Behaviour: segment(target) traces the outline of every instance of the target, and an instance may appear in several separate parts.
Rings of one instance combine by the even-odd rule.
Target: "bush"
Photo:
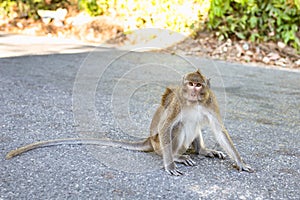
[[[0,0],[0,12],[2,16],[6,16],[10,18],[23,17],[29,18],[38,19],[39,17],[37,13],[37,10],[41,9],[46,10],[55,10],[58,8],[66,8],[70,3],[70,1],[66,0],[47,0],[49,1],[41,0]]]
[[[138,28],[153,27],[164,28],[183,33],[189,34],[198,28],[200,24],[199,21],[204,20],[207,15],[210,3],[210,0],[191,0],[187,1],[181,0],[163,0],[159,1],[155,0],[88,0],[79,0],[80,8],[85,10],[88,13],[93,16],[105,14],[110,15],[116,13],[116,15],[125,20],[124,26],[125,30],[130,30]]]
[[[16,1],[8,0],[4,1],[6,0],[0,0],[0,11],[1,17],[5,16],[11,18],[15,17],[14,16],[14,8],[15,8],[17,4]]]
[[[287,44],[288,43],[298,50],[300,49],[300,41],[296,34],[299,30],[300,20],[300,4],[298,0],[220,0],[212,0],[209,15],[209,19],[207,23],[208,29],[216,31],[220,39],[228,38],[234,36],[240,39],[250,40],[254,42],[265,41],[276,41],[280,40]]]
[[[112,2],[114,1],[106,0],[79,0],[78,3],[79,3],[79,7],[81,10],[85,10],[90,16],[96,16],[100,15],[107,14],[108,10],[112,5]]]
[[[92,16],[105,15],[116,16],[124,20],[124,31],[139,28],[153,27],[170,29],[177,32],[189,34],[194,33],[201,27],[204,20],[207,20],[206,27],[210,30],[215,31],[220,39],[230,38],[234,37],[245,40],[250,40],[255,42],[266,41],[281,41],[291,45],[300,51],[300,41],[296,33],[299,32],[300,18],[300,0],[190,0],[186,1],[182,0],[82,0],[0,0],[0,13],[11,18],[19,17],[40,18],[37,14],[37,9],[53,10],[60,8],[65,8],[71,5],[87,12]]]

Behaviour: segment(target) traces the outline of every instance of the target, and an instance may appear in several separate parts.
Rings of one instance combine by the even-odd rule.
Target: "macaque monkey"
[[[147,152],[153,151],[162,156],[165,170],[168,174],[178,176],[183,174],[177,168],[175,163],[182,163],[189,166],[194,166],[195,162],[191,159],[189,155],[183,155],[190,146],[194,147],[196,153],[210,157],[224,158],[225,156],[222,152],[206,148],[202,137],[201,128],[206,124],[210,125],[216,139],[220,145],[225,151],[235,162],[235,167],[240,171],[254,172],[252,168],[244,163],[235,147],[228,133],[223,124],[217,102],[214,94],[210,88],[209,80],[198,71],[186,74],[183,78],[180,86],[172,88],[167,88],[161,99],[161,104],[156,111],[153,117],[150,127],[150,136],[145,140],[137,142],[131,142],[119,141],[91,138],[79,138],[61,139],[38,142],[10,151],[5,158],[9,159],[24,152],[41,147],[65,144],[78,144],[103,145]]]

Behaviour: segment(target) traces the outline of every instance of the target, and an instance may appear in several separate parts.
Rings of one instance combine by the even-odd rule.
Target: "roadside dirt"
[[[173,47],[172,48],[176,51],[183,51],[189,55],[193,55],[205,57],[216,59],[242,63],[249,63],[262,65],[266,65],[270,67],[275,67],[293,69],[300,69],[300,54],[296,50],[289,46],[288,46],[281,42],[276,43],[272,42],[258,43],[260,44],[249,42],[250,41],[228,39],[227,41],[219,41],[217,37],[212,33],[208,33],[203,32],[199,33],[195,39],[189,38]]]

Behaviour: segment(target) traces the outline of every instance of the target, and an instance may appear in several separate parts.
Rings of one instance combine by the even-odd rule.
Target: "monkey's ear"
[[[182,85],[184,85],[185,77],[185,75],[183,75],[182,80]]]
[[[206,85],[207,85],[209,89],[211,85],[210,86],[210,82],[211,78],[208,78],[206,81]]]

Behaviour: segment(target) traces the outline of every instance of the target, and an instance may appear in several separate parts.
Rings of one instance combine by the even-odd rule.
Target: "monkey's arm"
[[[171,124],[169,123],[165,123],[160,131],[161,131],[159,135],[160,139],[160,144],[162,152],[163,161],[166,172],[172,175],[178,176],[183,174],[178,170],[176,169],[176,165],[174,161],[173,148],[171,132],[172,131]]]
[[[230,137],[221,120],[211,117],[209,121],[214,134],[215,134],[216,139],[221,146],[225,151],[236,163],[235,167],[240,171],[254,172],[254,170],[249,166],[244,163],[242,159],[234,145]]]
[[[177,106],[172,107],[174,108],[170,107],[164,110],[161,117],[158,130],[159,131],[160,145],[162,153],[164,166],[166,172],[172,175],[178,176],[183,174],[183,173],[179,171],[176,167],[173,149],[175,148],[173,145],[178,136],[174,135],[179,132],[173,133],[173,131],[174,131],[172,126],[176,125],[175,124],[175,119],[178,114],[179,110],[173,109]]]

